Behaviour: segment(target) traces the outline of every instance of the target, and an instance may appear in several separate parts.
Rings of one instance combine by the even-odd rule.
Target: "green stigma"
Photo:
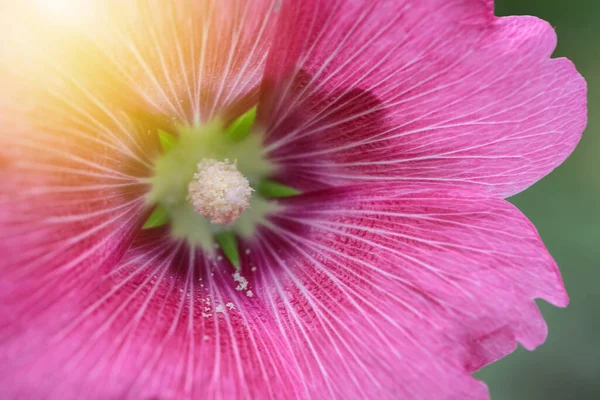
[[[299,194],[296,190],[268,179],[276,170],[276,166],[263,156],[263,134],[254,127],[256,111],[254,107],[227,126],[219,118],[203,125],[182,126],[177,129],[177,136],[158,129],[158,135],[164,153],[155,160],[154,175],[150,180],[151,188],[146,201],[154,210],[142,228],[150,229],[169,224],[171,235],[177,239],[184,239],[191,245],[212,253],[216,243],[234,267],[239,268],[240,262],[236,235],[246,239],[252,237],[258,225],[265,220],[267,214],[277,211],[280,207],[271,199]]]

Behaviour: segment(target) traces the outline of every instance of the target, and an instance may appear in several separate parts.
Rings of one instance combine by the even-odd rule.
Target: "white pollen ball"
[[[250,206],[251,196],[253,190],[250,186],[249,182],[237,169],[236,162],[232,163],[227,159],[221,162],[214,159],[202,159],[197,165],[197,171],[188,186],[188,200],[197,212],[210,220],[213,224],[230,225]]]

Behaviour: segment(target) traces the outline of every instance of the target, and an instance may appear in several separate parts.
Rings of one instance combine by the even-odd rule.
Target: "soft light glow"
[[[82,18],[90,15],[93,8],[94,1],[68,0],[36,0],[35,5],[40,14],[49,18],[58,23],[73,23],[81,21]]]

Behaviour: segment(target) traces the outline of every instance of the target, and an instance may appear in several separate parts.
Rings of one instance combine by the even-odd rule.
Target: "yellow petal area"
[[[5,110],[3,124],[9,132],[0,138],[0,147],[19,157],[19,163],[35,180],[49,186],[43,190],[65,192],[64,201],[89,201],[89,190],[101,191],[96,196],[119,200],[119,206],[135,202],[141,210],[133,214],[141,216],[143,205],[154,212],[146,225],[147,229],[169,223],[172,235],[209,249],[216,228],[194,212],[186,199],[186,188],[201,158],[237,161],[237,166],[254,188],[275,169],[262,158],[262,136],[253,130],[258,89],[276,20],[275,2],[247,2],[236,0],[163,1],[97,0],[24,0],[6,3],[0,18],[4,27],[0,102]],[[248,209],[231,228],[236,235],[249,235],[271,205],[256,195]],[[250,110],[227,126],[221,121],[231,121],[235,113],[245,107]],[[164,129],[159,145],[156,135],[160,128]]]

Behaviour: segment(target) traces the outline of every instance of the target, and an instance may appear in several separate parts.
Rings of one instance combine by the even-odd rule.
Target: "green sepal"
[[[170,217],[166,210],[159,204],[154,210],[143,226],[144,230],[158,227],[164,225],[168,223],[170,219]]]
[[[240,260],[238,248],[238,243],[236,238],[233,232],[226,231],[215,234],[215,238],[220,247],[227,258],[232,264],[236,269],[240,269]]]
[[[227,135],[235,142],[240,142],[247,138],[253,127],[256,118],[257,110],[256,106],[251,109],[238,118],[226,128],[225,133]]]
[[[158,133],[161,145],[165,153],[172,149],[175,145],[177,142],[177,138],[174,136],[160,129],[158,129]]]
[[[274,198],[289,197],[297,195],[301,193],[301,192],[294,188],[269,180],[265,179],[260,182],[258,189],[259,194],[266,198]]]

